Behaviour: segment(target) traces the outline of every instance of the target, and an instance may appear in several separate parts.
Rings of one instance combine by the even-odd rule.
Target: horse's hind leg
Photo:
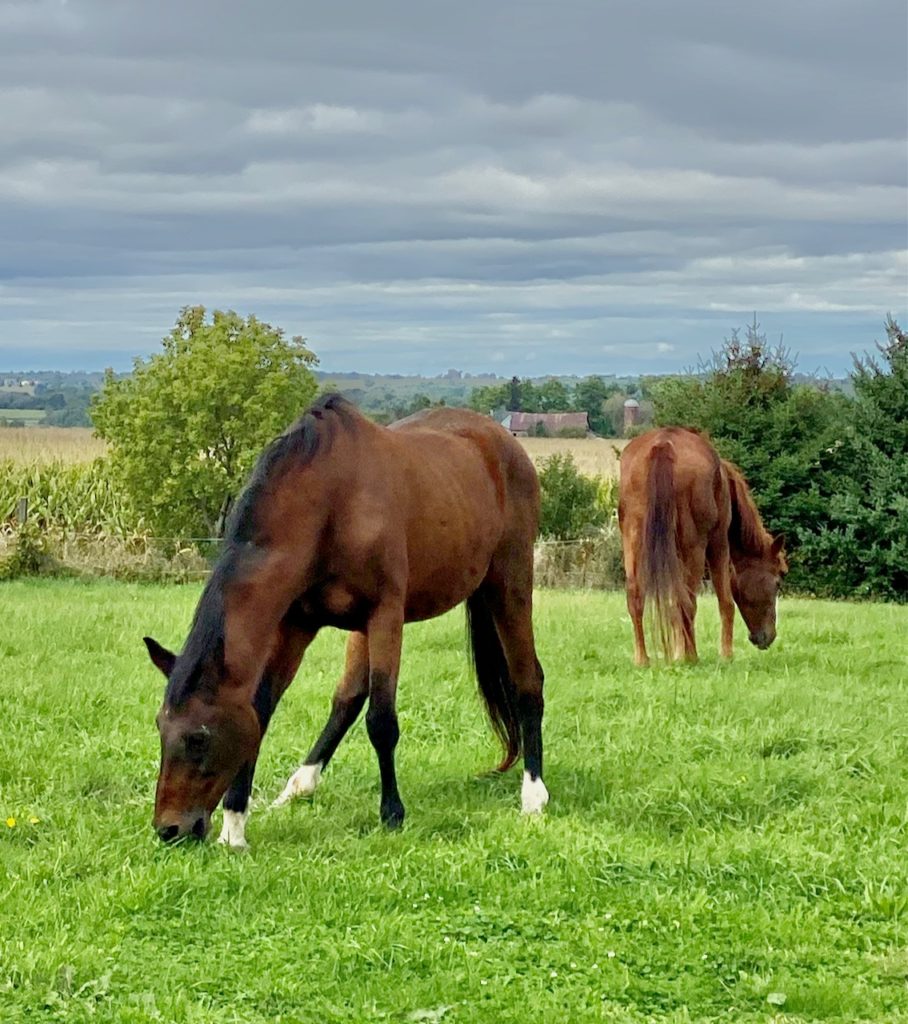
[[[361,633],[352,633],[347,644],[345,670],[333,696],[331,711],[326,725],[300,768],[291,776],[282,792],[274,802],[274,806],[283,805],[295,797],[311,796],[318,785],[322,771],[333,755],[337,747],[357,718],[365,702],[369,687],[369,655],[367,637]]]
[[[264,673],[253,703],[259,719],[263,737],[279,700],[294,678],[306,648],[314,636],[284,623],[281,627],[281,637],[275,652]],[[253,759],[242,765],[223,798],[223,825],[218,841],[235,848],[244,848],[248,846],[245,837],[245,828],[249,813],[249,803],[257,760]]]
[[[490,573],[482,587],[494,620],[515,694],[515,707],[520,731],[524,762],[524,771],[521,795],[522,811],[528,814],[540,814],[550,798],[543,780],[543,745],[541,728],[544,709],[544,673],[536,654],[532,620],[532,577],[525,579],[524,574],[512,569],[498,574]]]
[[[646,649],[643,620],[645,601],[639,582],[638,571],[638,553],[641,541],[639,524],[630,521],[624,511],[623,507],[619,507],[619,514],[626,582],[625,586],[627,607],[632,624],[634,636],[634,664],[639,667],[648,667],[649,659]]]

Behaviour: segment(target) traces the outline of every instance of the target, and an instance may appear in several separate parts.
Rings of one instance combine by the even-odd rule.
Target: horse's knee
[[[373,701],[367,711],[366,720],[367,733],[374,748],[380,752],[393,750],[398,743],[400,732],[396,712],[389,703],[382,701],[377,702]]]

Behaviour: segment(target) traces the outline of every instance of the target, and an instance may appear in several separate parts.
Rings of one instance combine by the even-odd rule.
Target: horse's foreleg
[[[266,668],[253,702],[258,717],[263,738],[274,711],[281,697],[294,678],[306,648],[313,638],[313,634],[304,632],[284,624],[281,628],[281,636],[275,652]],[[246,848],[245,829],[249,814],[249,806],[256,764],[256,757],[242,765],[223,798],[223,825],[218,841],[235,848]]]
[[[380,818],[390,829],[402,825],[405,811],[398,791],[394,757],[399,735],[399,729],[396,711],[396,690],[400,660],[403,624],[403,608],[396,605],[385,605],[378,608],[373,614],[368,626],[369,674],[369,706],[366,717],[367,732],[378,757],[381,781]]]
[[[345,671],[334,693],[330,715],[326,724],[303,764],[289,779],[284,789],[274,802],[275,807],[284,804],[296,797],[312,796],[319,783],[322,771],[333,755],[336,749],[358,716],[365,702],[369,688],[369,652],[365,633],[352,633],[347,644]]]
[[[730,574],[731,570],[727,534],[723,534],[712,541],[707,551],[707,556],[711,578],[719,607],[721,623],[720,656],[729,659],[733,657],[733,632],[735,609],[731,586]]]

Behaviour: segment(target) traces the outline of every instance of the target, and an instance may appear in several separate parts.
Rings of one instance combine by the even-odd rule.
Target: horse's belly
[[[472,544],[453,545],[447,552],[441,542],[432,550],[410,552],[409,573],[406,603],[406,617],[409,622],[439,616],[463,601],[475,591],[485,577],[494,547],[492,536],[477,536]]]

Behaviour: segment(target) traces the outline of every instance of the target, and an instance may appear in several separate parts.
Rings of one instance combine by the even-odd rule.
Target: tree
[[[571,406],[571,401],[567,388],[560,380],[553,378],[545,381],[535,389],[535,408],[530,411],[547,412],[563,412],[569,410]]]
[[[576,411],[587,411],[591,430],[596,433],[606,437],[611,431],[611,425],[604,412],[605,403],[618,389],[616,382],[608,383],[600,376],[590,376],[577,383],[573,397],[573,406]]]
[[[479,412],[489,414],[494,410],[499,410],[507,407],[510,396],[510,382],[500,385],[490,385],[473,388],[470,393],[469,400],[469,407]]]
[[[908,336],[890,316],[886,322],[887,343],[877,346],[883,362],[872,356],[855,357],[853,376],[855,395],[850,423],[842,438],[826,452],[827,512],[823,520],[801,531],[804,555],[823,591],[834,596],[860,595],[908,601]]]
[[[510,411],[520,411],[523,409],[522,402],[521,380],[515,374],[508,385],[508,390],[507,409]]]
[[[244,318],[233,312],[215,311],[209,324],[203,306],[184,307],[171,333],[163,339],[163,351],[145,360],[137,359],[132,376],[119,379],[108,370],[101,390],[92,403],[91,414],[97,433],[108,441],[113,469],[137,509],[155,530],[172,537],[208,537],[218,532],[230,502],[236,496],[261,450],[305,409],[317,393],[316,383],[310,367],[318,361],[301,337],[285,338],[282,331],[251,316]]]

